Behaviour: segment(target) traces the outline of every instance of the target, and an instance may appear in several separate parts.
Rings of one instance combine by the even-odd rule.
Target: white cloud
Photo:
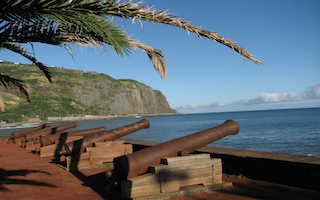
[[[300,101],[320,99],[320,84],[316,84],[318,85],[311,86],[309,87],[304,91],[300,93],[295,93],[291,92],[287,93],[262,93],[260,94],[255,98],[248,100],[245,99],[234,101],[233,102],[228,104],[220,102],[216,102],[211,104],[205,105],[194,105],[196,104],[178,106],[172,107],[180,112],[188,111],[186,112],[193,112],[190,110],[197,110],[200,112],[207,110],[221,108],[226,108],[230,109],[230,107],[248,106],[252,106],[265,104],[269,104],[283,102],[295,102]]]
[[[320,98],[320,84],[318,84],[307,88],[304,92],[298,93],[291,93],[293,92],[287,93],[281,93],[283,94],[277,93],[262,93],[260,94],[255,98],[248,101],[248,104],[253,104],[268,103],[281,102],[285,102],[298,101],[315,99]]]

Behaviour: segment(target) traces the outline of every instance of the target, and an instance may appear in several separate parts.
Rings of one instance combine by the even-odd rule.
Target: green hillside
[[[52,84],[47,80],[42,71],[40,71],[36,65],[30,65],[16,64],[8,62],[0,62],[0,72],[18,79],[23,80],[31,95],[31,103],[27,102],[26,97],[15,88],[8,88],[0,87],[0,96],[4,105],[5,110],[0,115],[0,119],[9,122],[27,121],[28,119],[36,117],[45,120],[49,117],[75,115],[105,115],[148,114],[175,113],[177,112],[170,108],[168,103],[165,97],[162,93],[134,80],[117,80],[105,74],[99,74],[95,72],[86,72],[78,70],[73,70],[54,67],[49,68],[52,74],[53,80]]]

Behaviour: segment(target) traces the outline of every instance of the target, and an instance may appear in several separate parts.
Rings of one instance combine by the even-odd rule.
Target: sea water
[[[276,110],[254,111],[234,112],[212,113],[192,114],[165,116],[145,117],[150,123],[150,128],[137,131],[122,138],[124,139],[141,140],[155,142],[164,142],[187,135],[211,128],[221,124],[230,119],[236,121],[240,127],[240,132],[236,135],[231,135],[210,144],[207,146],[238,149],[264,151],[314,156],[320,156],[320,108],[308,108],[306,109],[294,109]],[[69,129],[69,131],[97,128],[103,126],[110,130],[136,122],[143,118],[124,118],[122,119],[109,119],[99,120],[77,121],[77,128]],[[22,127],[14,127],[0,128],[0,135],[8,135],[12,132],[26,128],[27,124]],[[71,122],[52,122],[51,128],[58,126]],[[38,124],[32,124],[33,127]]]

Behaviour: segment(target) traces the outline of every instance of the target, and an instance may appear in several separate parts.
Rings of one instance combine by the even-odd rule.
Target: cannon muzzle
[[[22,137],[27,134],[36,132],[37,131],[45,128],[50,127],[51,124],[49,123],[45,123],[45,124],[38,126],[25,129],[15,132],[11,133],[11,137],[15,139],[15,138],[19,138]]]
[[[162,159],[168,157],[174,157],[180,155],[185,156],[194,151],[224,137],[229,135],[233,135],[238,133],[240,129],[238,123],[232,120],[228,120],[221,125],[202,131],[189,135],[176,139],[151,147],[135,152],[131,154],[118,157],[114,159],[114,170],[106,172],[106,176],[114,179],[118,181],[126,180],[142,174],[147,172],[147,171],[150,166],[159,165]]]
[[[106,128],[102,126],[103,127],[92,129],[82,130],[67,132],[59,133],[48,135],[44,135],[40,136],[39,140],[37,140],[33,143],[40,143],[42,147],[43,146],[46,146],[54,143],[59,140],[62,141],[64,140],[65,141],[67,137],[74,136],[87,136],[99,133],[105,132],[106,130]]]
[[[42,135],[54,134],[71,128],[74,128],[78,125],[74,122],[64,125],[53,128],[40,131],[32,133],[27,134],[20,140],[23,142],[29,141],[33,141],[35,140]]]
[[[149,128],[150,124],[148,120],[144,119],[141,120],[141,121],[125,126],[98,134],[88,136],[82,139],[74,141],[75,142],[66,143],[63,147],[59,152],[59,155],[70,155],[82,153],[85,149],[87,147],[92,147],[95,142],[108,141],[113,141],[124,136],[144,128]]]
[[[27,134],[36,132],[37,131],[45,128],[50,127],[51,124],[49,123],[45,123],[45,124],[38,126],[25,129],[15,132],[11,133],[11,138],[9,138],[8,143],[16,142],[15,141],[15,139],[22,137]]]

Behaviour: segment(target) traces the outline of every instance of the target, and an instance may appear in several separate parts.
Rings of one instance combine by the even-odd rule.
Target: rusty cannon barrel
[[[144,128],[149,128],[150,124],[148,120],[144,119],[141,120],[141,121],[125,126],[114,129],[106,132],[100,133],[94,135],[88,136],[82,139],[72,142],[64,144],[63,148],[59,151],[59,155],[72,155],[82,153],[85,149],[87,147],[92,147],[94,142],[109,141],[113,141],[124,136]]]
[[[189,135],[179,138],[151,147],[135,152],[131,154],[118,157],[114,159],[114,170],[108,171],[105,173],[107,177],[112,179],[118,182],[129,179],[147,172],[147,171],[150,166],[159,165],[162,158],[170,157],[174,157],[180,155],[185,156],[194,151],[224,137],[229,135],[233,135],[238,133],[240,129],[238,123],[232,120],[228,120],[221,125],[202,131]]]
[[[21,140],[22,142],[33,141],[35,140],[42,135],[54,134],[68,129],[77,127],[77,124],[74,122],[67,124],[56,127],[50,129],[42,130],[37,132],[26,134]]]
[[[27,134],[32,133],[33,133],[40,130],[45,128],[50,127],[51,124],[49,123],[45,123],[45,124],[38,126],[33,127],[25,129],[15,132],[11,133],[11,136],[13,139],[22,137]]]
[[[34,143],[40,143],[42,147],[43,146],[46,146],[54,143],[57,141],[65,141],[67,137],[74,136],[87,136],[99,133],[105,132],[106,130],[106,128],[102,126],[102,127],[91,129],[82,130],[67,132],[59,133],[48,135],[44,135],[40,136],[39,140],[35,140]]]
[[[49,123],[45,123],[45,124],[38,126],[32,127],[25,129],[15,132],[11,133],[11,138],[8,139],[8,143],[12,143],[16,142],[16,139],[19,138],[20,138],[27,134],[36,132],[37,131],[45,128],[50,127],[51,124]]]

